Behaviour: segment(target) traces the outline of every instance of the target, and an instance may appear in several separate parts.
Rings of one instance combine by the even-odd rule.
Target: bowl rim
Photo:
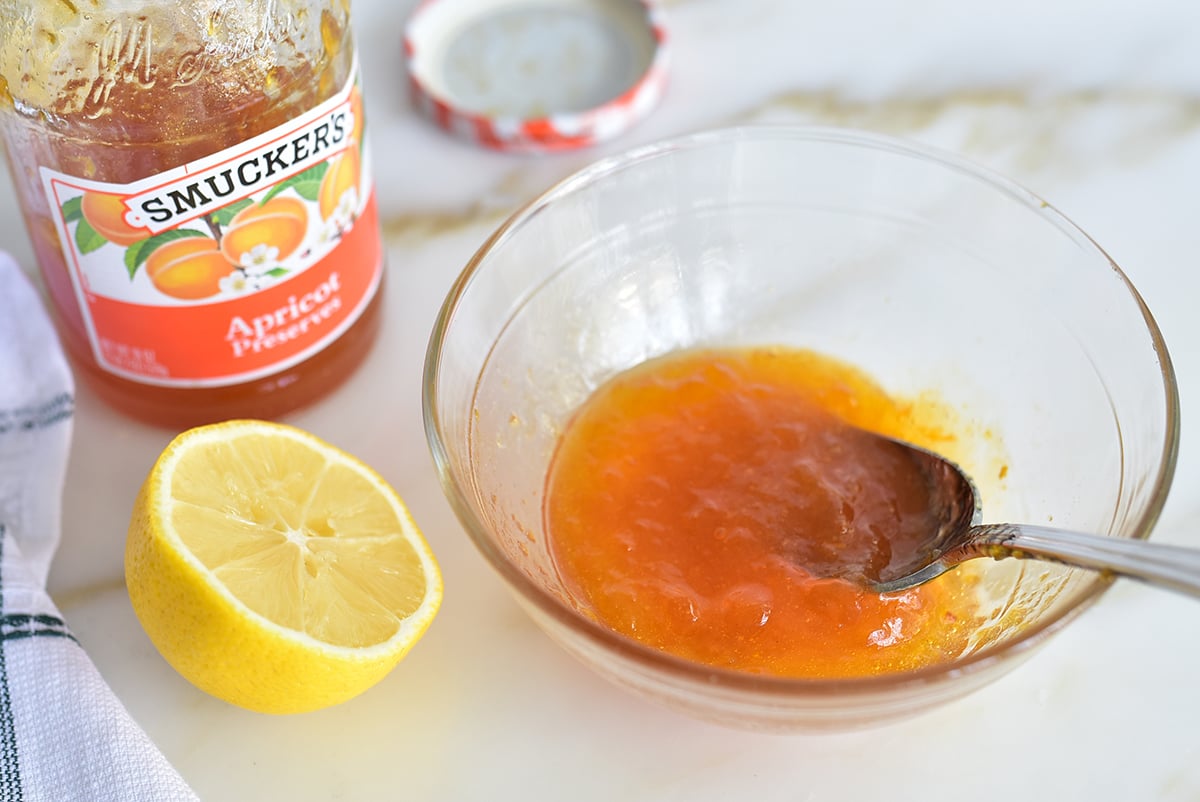
[[[479,552],[518,597],[561,625],[609,652],[685,681],[727,691],[797,699],[840,696],[864,696],[933,684],[949,678],[981,674],[1016,656],[1030,652],[1094,604],[1115,580],[1097,573],[1079,592],[1075,603],[1044,618],[997,647],[984,647],[961,658],[912,670],[859,677],[833,678],[792,678],[735,671],[688,660],[653,648],[616,632],[574,610],[533,581],[507,558],[472,512],[466,490],[454,479],[437,412],[442,348],[460,301],[491,251],[502,245],[527,221],[553,202],[612,174],[667,154],[741,141],[786,139],[801,142],[823,142],[887,152],[928,161],[983,183],[1021,203],[1108,264],[1139,309],[1158,361],[1165,399],[1165,435],[1147,507],[1133,526],[1131,538],[1148,539],[1163,510],[1176,469],[1180,437],[1178,384],[1164,338],[1144,299],[1112,257],[1090,236],[1054,206],[1016,182],[965,157],[939,148],[891,136],[841,127],[797,125],[746,125],[702,131],[640,146],[598,160],[563,179],[517,209],[482,243],[457,277],[440,308],[428,342],[422,378],[422,407],[425,435],[445,497]]]

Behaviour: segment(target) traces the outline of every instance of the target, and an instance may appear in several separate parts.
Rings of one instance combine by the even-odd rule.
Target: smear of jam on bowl
[[[937,449],[957,438],[927,403],[893,399],[857,368],[805,349],[760,348],[681,351],[634,367],[605,383],[576,412],[560,439],[547,476],[544,514],[550,551],[563,580],[600,622],[653,648],[725,669],[797,678],[855,677],[913,669],[953,659],[965,652],[978,625],[975,573],[958,569],[907,593],[878,594],[840,576],[859,574],[869,578],[921,542],[929,522],[927,481],[916,467],[863,429]]]

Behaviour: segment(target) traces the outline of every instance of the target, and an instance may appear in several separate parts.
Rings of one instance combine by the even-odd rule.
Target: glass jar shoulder
[[[138,2],[107,0],[88,13],[68,4],[24,4],[21,13],[6,6],[19,4],[1,0],[0,15],[5,41],[0,47],[0,82],[16,115],[57,143],[54,167],[70,173],[72,165],[101,180],[126,181],[142,177],[135,173],[166,169],[219,150],[277,126],[335,94],[351,78],[353,47],[347,14],[342,3],[257,0],[249,2]],[[100,148],[113,150],[132,169],[118,176],[95,160]],[[124,159],[133,149],[155,158]]]

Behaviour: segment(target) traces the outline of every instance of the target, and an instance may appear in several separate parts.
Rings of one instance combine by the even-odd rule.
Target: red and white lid
[[[667,51],[665,29],[655,0],[422,0],[406,24],[404,43],[409,78],[416,106],[446,130],[493,149],[515,151],[543,151],[583,147],[618,135],[647,114],[665,90]]]

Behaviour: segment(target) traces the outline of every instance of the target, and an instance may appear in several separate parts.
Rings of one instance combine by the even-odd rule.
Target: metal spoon
[[[907,556],[893,555],[892,563],[866,584],[878,593],[906,590],[934,578],[962,562],[979,557],[1037,559],[1097,570],[1106,575],[1128,577],[1200,598],[1200,550],[1149,543],[1145,541],[1094,535],[1028,524],[979,524],[979,500],[973,483],[958,466],[942,457],[912,444],[891,441],[905,450],[929,479],[931,507],[941,523],[924,547]]]

